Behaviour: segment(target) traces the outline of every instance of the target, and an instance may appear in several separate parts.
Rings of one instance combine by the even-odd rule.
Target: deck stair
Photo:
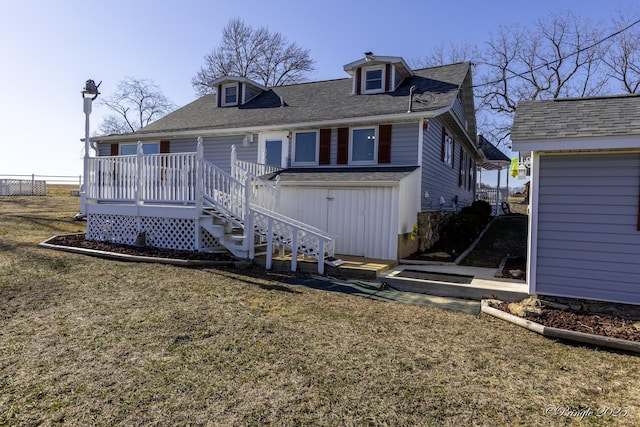
[[[252,173],[254,170],[242,169],[248,162],[236,163],[233,175],[228,174],[213,164],[201,158],[199,158],[201,175],[196,179],[203,184],[196,190],[202,196],[197,199],[201,210],[198,232],[206,231],[236,257],[253,259],[257,255],[266,254],[266,268],[271,269],[273,252],[279,248],[281,254],[289,250],[295,261],[299,254],[317,260],[319,274],[324,272],[325,258],[334,259],[335,237],[322,230],[281,214],[275,211],[278,197],[278,186],[265,181]],[[297,264],[293,261],[291,267],[296,272]],[[233,176],[244,178],[243,182]]]

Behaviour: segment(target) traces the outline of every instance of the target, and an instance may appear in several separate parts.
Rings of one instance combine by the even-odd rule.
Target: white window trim
[[[294,132],[293,136],[292,151],[292,165],[299,166],[314,166],[318,165],[319,153],[319,131],[313,130],[305,131]],[[315,133],[315,157],[314,161],[300,162],[296,162],[296,139],[298,133],[311,133],[311,132]]]
[[[118,149],[119,155],[123,155],[122,152],[122,147],[125,146],[134,146],[135,148],[135,153],[137,153],[137,143],[120,143]],[[160,151],[159,142],[155,142],[151,141],[153,142],[145,142],[142,144],[143,146],[148,145],[156,145],[157,147],[157,152],[160,153]]]
[[[444,147],[444,163],[451,167],[453,167],[453,158],[454,140],[450,135],[446,134],[445,136]]]
[[[234,106],[239,105],[239,101],[238,97],[239,91],[239,87],[238,83],[229,83],[231,84],[226,84],[222,85],[221,89],[222,91],[221,100],[221,104],[223,107],[230,106]],[[230,88],[233,87],[236,89],[236,102],[231,103],[227,103],[226,100],[226,89]]]
[[[282,139],[282,148],[281,163],[280,167],[285,168],[288,166],[289,144],[289,132],[271,132],[269,133],[260,133],[259,136],[258,146],[257,163],[261,164],[265,164],[266,160],[266,141],[274,139]]]
[[[360,127],[354,127],[350,129],[349,136],[349,155],[348,164],[353,165],[378,165],[378,143],[379,139],[378,132],[378,126],[362,126]],[[374,129],[374,145],[373,160],[353,160],[353,145],[354,147],[353,134],[354,130],[358,130],[359,129]]]
[[[382,93],[385,91],[385,81],[387,77],[386,74],[386,69],[385,65],[380,65],[378,66],[373,66],[365,68],[362,68],[361,91],[361,93],[365,94],[369,94]],[[367,80],[366,78],[367,72],[372,71],[378,71],[379,69],[381,72],[381,87],[378,89],[367,90],[366,87]]]

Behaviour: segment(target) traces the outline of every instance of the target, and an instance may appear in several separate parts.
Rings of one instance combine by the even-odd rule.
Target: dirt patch
[[[129,245],[110,243],[110,242],[86,240],[86,234],[76,234],[72,235],[58,236],[47,241],[47,243],[54,245],[96,250],[128,255],[175,259],[211,261],[231,261],[236,260],[231,255],[224,253],[213,253],[190,251],[166,249],[147,246],[143,247],[138,247]]]
[[[513,303],[492,303],[491,306],[507,313],[513,314],[543,325],[549,327],[614,338],[636,342],[640,342],[640,307],[622,304],[610,304],[588,301],[568,299],[562,299],[563,302],[550,301],[543,298],[530,297],[522,301]]]

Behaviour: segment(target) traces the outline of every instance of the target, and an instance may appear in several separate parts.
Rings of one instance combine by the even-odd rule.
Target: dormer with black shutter
[[[212,81],[211,86],[217,91],[217,107],[226,107],[239,106],[243,105],[263,92],[269,90],[261,85],[245,77],[231,76],[224,76]]]
[[[353,88],[352,93],[356,95],[384,93],[393,92],[401,84],[404,79],[413,76],[411,69],[402,57],[386,56],[377,56],[370,52],[366,52],[364,58],[345,65],[344,70],[353,77]]]

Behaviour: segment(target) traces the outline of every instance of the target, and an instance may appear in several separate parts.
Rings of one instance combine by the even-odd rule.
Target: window
[[[133,143],[131,144],[120,144],[120,155],[137,155],[137,143]],[[150,154],[159,154],[159,143],[142,143],[143,154],[147,155]]]
[[[376,128],[354,128],[351,133],[350,156],[350,163],[359,164],[375,164],[377,159],[377,141]]]
[[[238,105],[238,88],[236,84],[228,85],[222,87],[223,93],[222,104],[223,106]]]
[[[445,133],[444,132],[443,139],[443,156],[442,156],[444,163],[452,167],[453,167],[453,156],[454,142],[452,137]]]
[[[364,71],[363,92],[366,93],[373,93],[382,92],[384,87],[383,82],[384,75],[383,68],[374,68],[372,69],[368,69]]]
[[[318,163],[318,133],[315,131],[310,131],[306,132],[296,132],[294,136],[293,155],[294,163],[298,165],[314,165]]]

